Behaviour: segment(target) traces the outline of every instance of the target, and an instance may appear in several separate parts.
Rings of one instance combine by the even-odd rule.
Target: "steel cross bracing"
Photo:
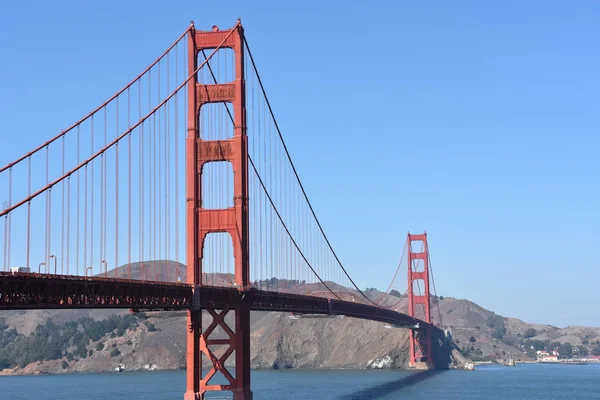
[[[0,169],[1,219],[4,229],[0,229],[0,310],[31,309],[116,308],[143,311],[186,310],[188,315],[186,399],[203,399],[208,391],[231,391],[235,400],[250,400],[250,311],[269,311],[353,317],[410,329],[411,365],[432,362],[432,332],[436,331],[430,316],[429,261],[426,235],[408,235],[409,287],[405,296],[372,298],[359,289],[340,260],[315,213],[285,143],[239,20],[232,29],[196,30],[193,24],[150,66],[102,105],[42,145]],[[423,241],[425,249],[417,253],[410,245],[415,240]],[[402,302],[408,303],[408,314],[396,311]],[[235,357],[234,369],[224,367],[228,357]],[[212,379],[220,374],[227,383],[215,384]],[[220,355],[213,350],[215,344],[227,347]],[[202,330],[202,318],[209,318],[208,329]],[[203,371],[203,357],[212,367]],[[226,337],[214,338],[216,331],[224,332]],[[415,269],[415,263],[423,262],[425,269]],[[387,291],[392,289],[399,267]]]

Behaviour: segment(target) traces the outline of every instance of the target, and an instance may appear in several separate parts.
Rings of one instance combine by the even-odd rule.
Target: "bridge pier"
[[[235,353],[236,351],[236,387],[232,390],[233,394],[233,400],[253,400],[253,395],[251,391],[250,380],[250,310],[244,301],[240,308],[236,310]]]
[[[206,329],[202,331],[202,311],[196,309],[189,312],[188,317],[189,328],[188,335],[186,383],[187,389],[184,395],[184,400],[205,400],[205,394],[210,391],[231,391],[234,400],[252,400],[253,396],[251,391],[250,382],[250,330],[248,329],[250,321],[250,309],[245,303],[238,308],[231,310],[227,308],[219,309],[205,309],[212,320]],[[228,360],[235,352],[235,367],[233,375],[225,365]],[[235,322],[233,327],[229,326],[225,320],[226,317],[233,310]],[[228,382],[216,384],[210,381],[219,375]],[[203,357],[210,361],[211,366],[207,371],[203,371]],[[224,332],[227,338],[212,338],[217,331]],[[221,346],[220,351],[216,352],[216,346]]]
[[[461,361],[454,358],[454,352],[457,348],[453,342],[451,336],[447,335],[446,331],[434,326],[430,326],[425,330],[418,332],[410,332],[415,334],[415,340],[422,345],[429,345],[430,347],[421,347],[421,349],[416,349],[414,356],[409,359],[409,369],[420,370],[433,370],[431,369],[444,370],[448,369],[452,366],[462,365]],[[421,342],[419,339],[425,339]]]
[[[200,350],[201,324],[202,324],[201,313],[200,309],[193,309],[188,312],[187,322],[188,328],[187,336],[186,373],[186,391],[184,395],[184,400],[200,400],[200,389],[199,384],[202,377],[202,359]]]
[[[189,317],[187,390],[183,399],[188,400],[204,399],[207,391],[231,391],[235,400],[251,400],[253,396],[250,387],[250,309],[246,300],[235,304],[225,303],[217,308],[214,303],[203,308],[213,319],[203,332],[199,296],[203,281],[203,249],[207,234],[221,232],[228,233],[232,239],[235,274],[235,287],[243,294],[250,286],[249,274],[248,143],[246,125],[243,29],[239,20],[232,29],[221,31],[215,25],[211,31],[197,31],[192,24],[188,33],[188,75],[194,77],[188,81],[188,112],[186,158],[187,178],[188,282],[195,287],[194,308]],[[225,209],[207,209],[202,206],[204,197],[210,188],[202,186],[203,167],[210,162],[229,162],[233,170],[233,206]],[[198,56],[200,51],[209,50],[214,52],[224,48],[233,49],[235,61],[235,76],[232,82],[218,83],[214,77],[214,84],[198,84]],[[231,139],[217,140],[207,140],[208,134],[201,135],[198,122],[201,107],[210,103],[231,103],[233,110],[234,135]],[[225,367],[225,363],[235,352],[235,370],[234,375]],[[231,311],[235,314],[231,328],[224,319]],[[204,356],[211,366],[205,374],[201,369]],[[210,381],[217,376],[225,378],[226,384],[215,384]],[[218,333],[221,337],[215,338]]]
[[[408,233],[407,239],[408,255],[408,299],[409,303],[408,310],[408,314],[413,317],[417,317],[415,305],[421,304],[423,308],[423,320],[431,326],[430,303],[429,272],[429,256],[427,238],[427,234],[412,234]],[[431,328],[425,327],[418,329],[411,329],[409,339],[410,353],[409,368],[429,369],[429,366],[433,366],[432,355],[432,333]],[[416,241],[422,242],[422,250],[415,252],[412,247],[412,243]],[[422,285],[424,293],[419,293]],[[415,284],[419,292],[415,293]]]
[[[409,370],[414,370],[423,371],[436,369],[436,367],[432,362],[418,361],[420,362],[415,362],[409,365]]]
[[[432,357],[432,335],[431,328],[426,328],[419,330],[411,329],[409,339],[410,353],[409,368],[422,370],[435,369]]]

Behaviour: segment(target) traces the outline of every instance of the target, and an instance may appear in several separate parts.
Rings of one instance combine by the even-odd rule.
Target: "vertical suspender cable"
[[[86,272],[86,268],[91,264],[88,264],[87,253],[88,244],[87,237],[87,231],[88,201],[88,163],[84,167],[84,216],[83,239],[83,261],[84,273]]]
[[[46,220],[45,225],[46,223],[45,230],[46,230],[45,235],[45,253],[44,260],[47,267],[49,259],[49,248],[48,241],[50,233],[49,232],[49,193],[47,190],[46,195],[46,214],[45,216]],[[46,146],[45,158],[46,162],[46,186],[49,182],[49,146]],[[5,222],[7,224],[7,218]]]
[[[155,148],[157,155],[157,159],[158,171],[157,175],[158,183],[155,195],[157,199],[157,240],[156,247],[158,247],[158,258],[154,259],[157,261],[162,258],[162,216],[163,212],[162,201],[162,179],[163,170],[161,160],[162,162],[161,131],[161,111],[159,108],[156,112],[158,123],[158,130],[155,132],[157,144]],[[157,91],[157,104],[160,104],[161,98],[160,99],[161,85],[161,62],[159,62],[158,67],[157,80],[158,78]],[[158,276],[159,267],[157,263],[156,268],[156,273]],[[164,268],[164,263],[162,267]]]
[[[8,244],[7,253],[7,263],[10,268],[11,262],[11,247],[12,225],[12,213],[7,214],[8,224],[8,235],[7,240]],[[12,166],[9,170],[9,184],[8,199],[9,205],[12,205],[12,176],[13,170]]]
[[[51,243],[52,235],[52,188],[49,188],[47,192],[48,194],[48,253],[47,257],[46,266],[50,273],[50,258],[52,251]],[[47,174],[49,173],[48,157],[47,159]],[[47,151],[49,151],[49,147],[47,147]]]
[[[80,259],[79,261],[80,242],[79,238],[80,234],[80,188],[80,176],[81,174],[78,170],[77,175],[77,180],[76,199],[77,203],[76,212],[76,244],[75,242],[76,250],[75,265],[76,271],[76,275],[78,275],[79,267]],[[81,164],[80,163],[80,126],[77,126],[77,165]]]
[[[147,165],[144,166],[144,173],[145,177],[144,186],[144,198],[147,202],[144,207],[147,207],[146,216],[144,219],[144,232],[148,234],[143,236],[147,242],[147,245],[144,250],[145,254],[144,259],[149,261],[153,259],[152,254],[152,226],[152,201],[153,191],[152,180],[151,178],[153,174],[152,167],[152,139],[153,141],[152,119],[154,115],[152,113],[146,122],[146,127],[145,134],[147,143],[147,147],[145,150],[147,157]],[[152,87],[151,83],[152,79],[152,69],[148,73],[148,91],[147,95],[148,101],[147,107],[149,113],[152,109],[151,102],[152,91]],[[150,267],[151,266],[146,265],[147,273]],[[146,160],[144,162],[146,165]]]
[[[175,123],[174,128],[175,158],[174,163],[175,163],[174,170],[175,188],[174,186],[175,194],[175,236],[175,260],[177,261],[176,274],[176,278],[179,278],[181,274],[179,264],[179,217],[179,162],[178,158],[179,154],[179,127],[178,123],[179,119],[178,103],[179,91],[176,91],[174,102]],[[179,70],[178,66],[179,52],[178,45],[175,48],[176,57],[175,64],[175,82],[178,83],[178,74]]]
[[[131,270],[132,244],[132,136],[131,132],[128,136],[128,269]],[[131,127],[130,115],[131,111],[131,97],[130,90],[128,87],[127,94],[127,125],[129,130]]]
[[[152,219],[153,251],[153,260],[157,261],[157,249],[158,245],[157,238],[157,227],[158,219],[157,214],[158,210],[157,203],[157,195],[158,191],[157,184],[157,177],[158,173],[157,166],[157,136],[156,121],[157,117],[155,112],[152,117],[153,122],[152,123],[152,155],[153,159],[152,164],[152,177],[151,181],[153,190],[152,191],[152,212],[153,210]],[[155,275],[156,273],[156,262],[155,264]]]
[[[147,229],[148,233],[148,249],[147,260],[152,260],[153,258],[152,252],[153,236],[153,220],[152,215],[153,209],[152,204],[153,194],[153,182],[152,178],[153,174],[152,149],[153,137],[152,120],[148,120],[147,128],[148,136],[148,165],[147,169],[148,173],[148,225]],[[151,100],[152,96],[151,79],[152,70],[150,70],[148,77],[148,112],[152,111]],[[154,119],[154,113],[149,117]]]
[[[90,164],[90,174],[91,178],[90,191],[90,266],[93,267],[94,265],[94,246],[96,242],[94,242],[94,219],[96,218],[96,214],[94,211],[94,164],[93,160]],[[91,122],[92,126],[91,133],[90,145],[91,151],[90,155],[94,155],[94,117],[92,114]],[[102,269],[102,267],[99,268]]]
[[[8,271],[8,262],[7,258],[8,250],[8,214],[6,214],[4,220],[4,252],[3,256],[4,260],[4,271]]]
[[[27,237],[26,241],[27,245],[26,254],[26,266],[31,268],[30,257],[30,249],[31,227],[31,199],[27,206]],[[28,158],[28,196],[31,196],[31,155]]]
[[[263,283],[263,276],[265,280],[266,278],[266,231],[263,239],[263,232],[266,228],[265,219],[266,221],[266,200],[263,209],[263,198],[262,193],[260,193],[259,200],[260,215],[259,219],[260,223],[260,239],[259,237],[261,251],[260,249],[261,281],[261,290]],[[257,99],[257,117],[258,135],[259,163],[261,159],[260,155],[261,143],[263,144],[263,148],[265,143],[264,136],[261,124],[260,100]],[[264,247],[264,259],[263,256],[263,245]],[[265,164],[263,163],[263,169]]]
[[[139,190],[138,211],[139,241],[138,239],[139,262],[143,262],[143,239],[144,235],[143,218],[144,201],[143,188],[143,159],[144,161],[143,152],[143,145],[144,125],[143,123],[140,127],[138,155],[139,161]],[[141,78],[138,82],[138,120],[141,119]]]
[[[118,246],[119,240],[119,204],[118,200],[119,186],[119,152],[118,141],[115,145],[115,253],[114,274],[115,278],[118,278],[119,256]],[[119,136],[119,97],[117,97],[116,102],[116,135]]]
[[[65,184],[63,181],[61,184],[62,195],[61,200],[61,206],[62,210],[61,217],[61,253],[60,257],[61,263],[61,276],[64,272],[63,268],[64,266],[64,258],[65,242],[64,244],[65,236],[65,204],[66,206],[65,197]],[[65,176],[65,135],[62,138],[62,175]]]
[[[67,233],[66,242],[66,274],[69,275],[70,273],[70,237],[71,229],[70,225],[71,211],[70,207],[71,203],[71,176],[69,176],[67,182],[67,214],[66,229]]]
[[[269,248],[270,262],[270,267],[269,282],[271,283],[270,290],[272,290],[272,279],[274,275],[273,266],[273,233],[273,211],[270,207],[269,212],[269,242],[270,250]],[[269,176],[269,188],[273,188],[273,167],[269,164],[268,174]],[[269,137],[268,141],[269,145],[269,150],[268,154],[272,154],[272,144],[271,139],[272,131],[270,121],[269,126],[268,133]]]
[[[10,233],[10,222],[9,224],[10,213],[5,215],[4,222],[5,222],[4,251],[4,271],[8,271],[10,262],[9,258],[10,248],[10,239],[9,241]],[[10,208],[11,204],[11,198],[12,174],[12,166],[9,169],[9,182],[8,186],[9,198],[7,208]]]
[[[90,201],[91,205],[90,220],[91,221],[90,226],[91,226],[90,233],[90,266],[94,266],[94,248],[95,244],[94,237],[94,222],[95,216],[94,203],[94,162],[91,162],[90,165],[91,180],[90,189]],[[90,141],[91,152],[90,156],[94,154],[94,115],[92,115],[91,120],[91,137]]]
[[[167,268],[167,261],[170,256],[170,237],[169,233],[171,208],[170,207],[170,194],[171,190],[170,183],[170,158],[169,156],[171,139],[169,134],[170,112],[170,105],[168,101],[165,105],[165,185],[165,226],[164,230],[165,240],[165,271]],[[170,52],[167,55],[167,80],[166,78],[167,93],[170,93]],[[169,271],[169,275],[165,275],[165,280],[168,281],[172,280],[171,275],[171,271]]]
[[[107,215],[108,191],[108,187],[107,183],[108,179],[108,172],[107,167],[108,165],[107,154],[103,153],[104,156],[103,161],[103,182],[101,183],[102,189],[102,194],[101,207],[102,211],[101,218],[102,218],[101,225],[103,229],[103,233],[101,254],[105,270],[103,276],[108,277],[107,256],[107,249],[108,245],[107,240],[107,223],[108,219]],[[104,147],[106,147],[108,138],[108,131],[107,109],[105,106],[104,111]]]
[[[106,167],[106,159],[107,155],[104,151],[100,156],[100,219],[99,223],[100,227],[100,261],[101,259],[100,268],[100,272],[102,275],[102,261],[106,260],[104,253],[105,240],[105,236],[104,234],[106,227],[104,219],[104,203],[105,189]],[[104,108],[104,146],[106,146],[107,134],[107,127],[106,108]]]
[[[250,139],[252,143],[252,154],[256,156],[256,140],[255,133],[256,135],[255,124],[255,116],[254,81],[252,75],[250,86],[251,94],[250,113],[252,120],[252,135]],[[253,218],[252,225],[253,231],[252,238],[256,244],[257,232],[257,213],[255,197],[254,197],[251,204],[253,212],[252,211]],[[254,262],[251,266],[251,269],[254,273],[254,281],[258,280],[257,279],[257,272],[255,268],[259,265],[257,261],[257,252],[253,251]],[[254,183],[254,187],[251,190],[251,196],[256,196],[255,193],[257,193],[256,188],[256,184]],[[255,182],[255,178],[251,181]],[[246,73],[246,67],[245,70]]]

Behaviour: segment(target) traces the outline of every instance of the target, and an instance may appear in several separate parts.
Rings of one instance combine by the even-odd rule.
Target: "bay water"
[[[304,400],[308,399],[329,400],[405,399],[450,400],[475,400],[508,399],[530,400],[537,399],[551,400],[566,399],[577,400],[600,399],[600,364],[574,365],[520,364],[514,367],[495,365],[478,366],[475,371],[433,371],[417,373],[383,370],[296,370],[252,371],[252,383],[255,400]],[[26,376],[0,376],[0,400],[182,400],[185,386],[185,371],[156,372]],[[230,397],[215,393],[211,398],[225,399]]]

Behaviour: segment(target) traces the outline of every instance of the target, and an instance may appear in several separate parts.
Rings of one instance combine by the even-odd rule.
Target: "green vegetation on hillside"
[[[481,349],[477,348],[473,345],[469,345],[459,348],[460,353],[464,356],[471,359],[473,361],[495,361],[495,358],[492,356],[488,356],[484,355]],[[472,344],[474,342],[469,340]],[[476,339],[471,337],[471,338]]]
[[[116,331],[116,336],[123,336],[127,329],[138,327],[138,317],[131,315],[112,316],[102,321],[96,321],[88,317],[83,317],[59,326],[51,320],[37,326],[36,330],[29,335],[18,334],[16,330],[7,328],[5,321],[0,320],[0,369],[11,368],[18,366],[23,367],[32,362],[59,359],[65,356],[71,361],[74,357],[85,358],[90,354],[87,348],[91,341],[98,341],[108,333]],[[96,347],[97,352],[101,350],[104,346],[99,343]]]
[[[12,329],[9,330],[8,327],[3,319],[0,319],[0,369],[2,369],[9,365],[8,362],[3,355],[2,350],[8,346],[18,335],[16,330]]]
[[[573,346],[568,342],[561,344],[558,351],[560,355],[561,358],[571,358],[573,355]]]
[[[585,357],[589,355],[589,351],[586,347],[582,345],[578,345],[573,348],[573,353],[574,353],[581,357]]]
[[[492,336],[497,339],[502,339],[506,333],[506,330],[503,317],[494,313],[488,317],[487,326],[492,329],[493,329]]]
[[[529,328],[524,332],[523,337],[526,339],[534,337],[537,335],[537,332],[535,328]]]

